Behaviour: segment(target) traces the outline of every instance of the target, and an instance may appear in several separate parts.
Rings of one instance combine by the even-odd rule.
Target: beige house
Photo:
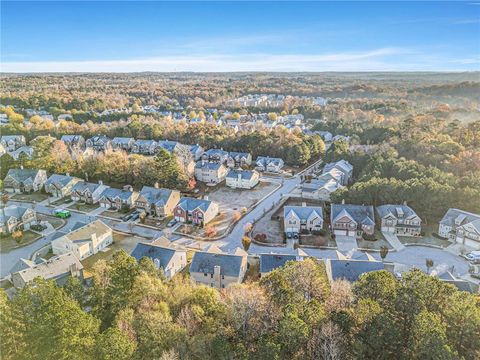
[[[157,269],[162,269],[166,277],[170,279],[177,273],[181,271],[187,264],[187,254],[186,250],[178,249],[166,246],[154,244],[138,243],[131,255],[133,257],[138,261],[145,257],[152,260]]]
[[[56,197],[63,197],[70,196],[73,188],[75,184],[81,181],[81,179],[67,175],[54,174],[49,177],[45,183],[44,187],[46,192]]]
[[[202,284],[210,287],[214,287],[218,289],[225,288],[233,284],[240,283],[243,281],[247,267],[247,254],[242,250],[238,249],[234,254],[228,254],[208,252],[196,252],[192,260],[190,267],[190,276],[192,281],[197,284]]]
[[[180,191],[161,188],[158,188],[157,184],[155,187],[143,186],[135,202],[135,208],[144,210],[149,215],[160,217],[172,216],[174,209],[180,199]]]
[[[223,181],[226,176],[228,171],[226,167],[222,163],[218,162],[214,162],[198,161],[195,166],[195,178],[199,181],[209,184],[215,185]]]
[[[57,284],[61,286],[65,284],[69,277],[77,277],[83,280],[83,266],[75,255],[71,252],[69,253],[53,257],[47,261],[39,264],[34,264],[29,261],[22,261],[22,266],[19,271],[17,264],[15,267],[17,268],[15,272],[11,272],[11,279],[15,288],[22,288],[29,282],[38,277],[48,280],[55,280]]]
[[[33,223],[37,221],[36,213],[33,209],[22,206],[10,205],[0,210],[0,233],[11,233],[19,229],[28,230]]]
[[[233,169],[228,172],[226,179],[226,185],[229,187],[234,188],[247,189],[251,189],[257,185],[260,177],[258,172],[254,170],[253,171],[238,169]]]
[[[58,255],[65,254],[71,252],[80,260],[82,260],[90,256],[95,254],[113,243],[113,237],[112,229],[100,220],[96,220],[87,224],[81,223],[77,223],[74,227],[71,232],[64,234],[58,233],[59,237],[55,238],[52,242],[52,250],[53,254]]]
[[[480,214],[471,213],[460,209],[450,208],[439,223],[439,229],[438,234],[442,237],[446,238],[453,243],[457,243],[476,250],[480,250]]]
[[[4,180],[4,189],[9,192],[20,193],[35,192],[41,190],[47,180],[47,174],[45,170],[31,169],[10,169],[7,174]]]

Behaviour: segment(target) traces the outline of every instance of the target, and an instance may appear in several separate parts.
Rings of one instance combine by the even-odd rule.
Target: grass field
[[[11,197],[12,200],[18,200],[32,202],[34,201],[38,203],[43,201],[47,199],[49,195],[38,192],[33,192],[35,193],[25,194],[16,194]]]
[[[0,253],[6,253],[16,248],[28,245],[38,240],[42,236],[28,230],[23,232],[23,236],[18,242],[14,239],[13,239],[11,235],[4,235],[0,236]]]

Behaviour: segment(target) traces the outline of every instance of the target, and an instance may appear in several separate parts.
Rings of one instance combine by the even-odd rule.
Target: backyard
[[[89,277],[94,264],[99,260],[107,260],[111,259],[114,253],[119,250],[124,249],[129,255],[138,243],[144,241],[148,241],[145,238],[116,232],[113,232],[113,242],[108,248],[104,249],[106,251],[101,251],[94,255],[93,255],[82,261],[84,267],[85,277]]]
[[[42,236],[31,231],[27,230],[22,232],[22,237],[17,240],[13,238],[11,234],[5,235],[0,235],[0,253],[6,253],[16,248],[22,247],[30,244],[34,242]]]

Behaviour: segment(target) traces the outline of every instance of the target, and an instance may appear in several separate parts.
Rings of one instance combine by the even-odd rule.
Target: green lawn
[[[16,248],[22,247],[31,244],[37,240],[42,236],[28,230],[23,232],[23,236],[19,242],[13,239],[11,235],[4,235],[0,236],[0,253],[6,253]]]
[[[438,222],[433,221],[428,225],[422,225],[422,232],[425,235],[418,237],[408,237],[398,236],[401,243],[406,244],[417,244],[422,245],[422,244],[439,246],[443,247],[447,247],[452,244],[448,240],[439,238],[433,235],[433,234],[438,232]]]
[[[37,219],[40,221],[47,221],[56,229],[60,228],[61,227],[66,223],[65,220],[58,218],[54,216],[51,216],[37,213]]]
[[[38,203],[43,201],[47,199],[49,196],[40,192],[33,192],[35,193],[25,194],[16,194],[11,197],[12,200],[18,200],[32,202],[34,201]]]
[[[97,204],[92,204],[80,203],[78,202],[69,206],[70,209],[77,210],[85,212],[90,212],[97,209],[100,206]]]
[[[64,197],[66,198],[62,198],[55,201],[50,204],[54,206],[62,205],[68,203],[70,203],[72,201],[70,197]]]
[[[114,218],[116,219],[120,219],[125,216],[129,213],[133,212],[135,210],[127,211],[129,212],[117,211],[113,211],[107,210],[103,212],[102,213],[101,215],[108,217]]]

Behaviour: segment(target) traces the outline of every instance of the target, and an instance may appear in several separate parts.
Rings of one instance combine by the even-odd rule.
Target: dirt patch
[[[47,194],[45,194],[38,192],[33,192],[35,193],[23,194],[16,194],[11,197],[12,200],[17,200],[31,202],[41,202],[45,200],[49,197]]]
[[[328,234],[324,236],[309,234],[301,234],[300,237],[299,241],[300,245],[311,246],[323,246],[336,247],[336,241],[331,238],[329,234]]]

